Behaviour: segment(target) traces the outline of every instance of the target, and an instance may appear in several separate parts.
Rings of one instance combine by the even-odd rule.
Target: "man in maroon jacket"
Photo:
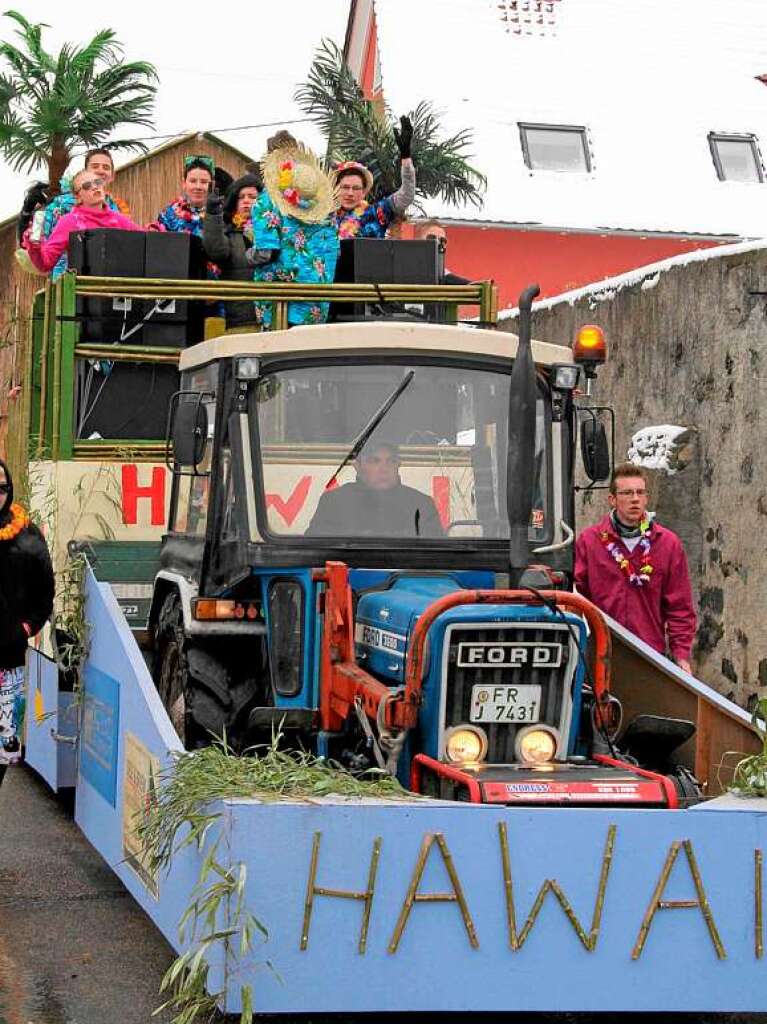
[[[598,523],[584,530],[576,542],[575,565],[575,582],[578,592],[661,654],[668,654],[685,671],[690,672],[690,654],[696,627],[696,620],[686,556],[680,540],[672,531],[659,525],[647,511],[648,496],[646,475],[642,469],[629,462],[616,466],[612,477],[608,499],[611,512]]]

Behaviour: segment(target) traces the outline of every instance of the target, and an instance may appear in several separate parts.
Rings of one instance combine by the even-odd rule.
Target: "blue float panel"
[[[55,662],[37,650],[30,649],[27,661],[26,680],[25,760],[55,792],[75,785],[77,772],[76,743],[79,710],[72,692],[58,692],[58,669]]]
[[[729,798],[707,803],[705,812],[590,809],[530,809],[427,801],[401,802],[325,800],[275,803],[231,799],[209,809],[220,816],[208,842],[224,837],[217,856],[226,867],[247,869],[246,906],[267,928],[269,937],[241,962],[219,945],[210,948],[211,988],[223,988],[226,1012],[239,1012],[241,984],[252,985],[255,1011],[263,1013],[438,1011],[626,1011],[757,1012],[767,1010],[764,917],[757,897],[761,883],[760,854],[767,846],[767,802]],[[115,806],[105,785],[79,772],[76,821],[176,949],[180,947],[175,927],[187,906],[205,853],[184,849],[165,876],[153,879],[143,867],[126,825],[179,746],[134,639],[110,591],[88,575],[86,596],[93,637],[84,700],[99,699],[90,682],[96,670],[119,684],[117,743],[98,748],[115,766]],[[371,892],[365,952],[359,952],[365,901],[317,893],[318,888],[366,894],[375,844],[381,848]],[[314,852],[317,873],[309,886]],[[438,893],[450,899],[422,899]]]

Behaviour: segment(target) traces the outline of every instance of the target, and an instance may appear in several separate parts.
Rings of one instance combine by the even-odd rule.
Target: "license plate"
[[[470,721],[489,724],[502,723],[522,724],[540,721],[541,686],[534,684],[492,686],[482,685],[473,685],[472,690],[470,713]]]

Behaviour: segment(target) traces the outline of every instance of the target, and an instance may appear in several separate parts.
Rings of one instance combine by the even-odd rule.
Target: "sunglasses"
[[[208,170],[213,178],[215,174],[215,163],[213,159],[207,156],[201,155],[188,155],[184,157],[183,167],[185,175],[194,164],[202,164],[205,169]]]
[[[85,181],[80,182],[77,188],[77,191],[88,191],[105,188],[102,179],[90,179]]]

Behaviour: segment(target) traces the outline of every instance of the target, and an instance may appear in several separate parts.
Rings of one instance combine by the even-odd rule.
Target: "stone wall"
[[[752,707],[759,687],[767,685],[767,297],[751,294],[767,290],[767,243],[731,246],[700,260],[681,257],[546,304],[534,311],[533,337],[570,345],[579,326],[595,322],[604,329],[608,344],[608,363],[601,371],[593,395],[595,402],[612,406],[616,415],[616,460],[624,459],[633,432],[655,424],[675,424],[691,428],[693,439],[690,463],[674,476],[655,473],[650,492],[660,521],[678,532],[686,544],[699,612],[699,627],[693,659],[698,676],[745,707]],[[606,509],[605,491],[598,491],[580,500],[579,527],[594,521]],[[503,326],[515,330],[512,319]]]

